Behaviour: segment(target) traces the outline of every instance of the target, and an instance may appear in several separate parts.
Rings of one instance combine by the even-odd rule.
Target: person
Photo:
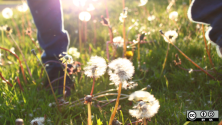
[[[191,21],[202,24],[210,24],[211,28],[207,31],[205,35],[207,39],[217,46],[216,48],[219,56],[222,57],[222,22],[222,16],[221,12],[222,8],[222,1],[220,0],[192,0],[188,10],[188,17]]]
[[[37,34],[37,38],[41,47],[44,51],[41,57],[43,63],[54,60],[54,61],[58,61],[60,53],[61,54],[68,51],[67,50],[69,45],[69,37],[68,32],[64,30],[63,19],[62,9],[60,0],[27,0],[28,5],[30,9],[34,22],[38,31]],[[62,76],[64,76],[64,72],[63,68],[65,68],[60,65],[62,64],[54,63],[49,63],[46,65],[46,69],[50,79],[50,81],[52,81]],[[63,79],[59,79],[59,84],[57,87],[54,83],[52,88],[57,88],[59,96],[60,95],[62,95],[63,91]],[[71,92],[69,88],[73,85],[73,83],[69,77],[67,77],[66,82],[66,94],[68,97],[71,93]]]

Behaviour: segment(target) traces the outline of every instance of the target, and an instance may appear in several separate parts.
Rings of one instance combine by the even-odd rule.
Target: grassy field
[[[189,4],[189,0],[177,0],[168,13],[166,9],[169,3],[165,0],[150,0],[145,6],[139,7],[135,0],[129,0],[124,3],[128,8],[128,14],[125,25],[127,34],[127,40],[130,41],[136,40],[137,34],[141,34],[143,31],[147,32],[145,39],[148,43],[141,44],[140,53],[141,56],[140,65],[137,59],[138,50],[136,48],[132,61],[135,68],[135,73],[132,80],[137,82],[138,86],[134,89],[130,90],[122,90],[122,94],[130,94],[136,91],[144,88],[158,99],[160,103],[160,108],[158,112],[147,124],[151,125],[155,124],[160,125],[180,125],[186,123],[186,110],[218,110],[220,119],[222,118],[221,99],[222,92],[221,81],[222,68],[221,67],[221,59],[217,55],[215,47],[211,46],[210,51],[211,58],[217,73],[215,73],[210,63],[205,47],[202,29],[197,27],[197,24],[190,22],[186,15]],[[0,46],[8,49],[15,48],[15,52],[22,61],[28,83],[27,85],[22,76],[18,61],[13,55],[8,52],[1,50],[3,65],[0,65],[0,71],[6,80],[13,84],[11,88],[4,80],[0,80],[0,125],[14,125],[17,118],[22,118],[25,124],[30,124],[31,120],[37,117],[46,117],[47,124],[60,125],[87,125],[87,106],[82,103],[74,105],[70,102],[80,100],[90,93],[93,81],[92,79],[85,76],[83,70],[79,73],[75,75],[75,87],[70,98],[66,99],[71,103],[61,107],[60,113],[55,105],[49,105],[56,101],[50,93],[50,89],[42,86],[42,79],[40,79],[41,67],[35,56],[31,53],[31,49],[35,49],[39,58],[41,55],[29,37],[25,33],[26,28],[28,28],[30,22],[33,31],[32,35],[35,40],[37,31],[33,22],[30,12],[22,13],[13,8],[13,19],[4,19],[0,14],[0,25],[7,25],[13,28],[12,36],[21,48],[36,83],[33,83],[21,54],[12,41],[11,37],[3,30],[0,39]],[[93,3],[96,9],[92,13],[94,18],[87,23],[87,41],[82,43],[80,58],[74,60],[82,63],[82,70],[90,57],[95,55],[104,57],[108,63],[106,52],[106,42],[109,41],[109,33],[108,28],[102,25],[100,15],[106,15],[104,0]],[[79,36],[78,32],[79,26],[83,24],[78,22],[78,14],[81,10],[65,0],[63,4],[65,29],[69,32],[70,38],[70,47],[76,47],[80,52],[79,43]],[[98,100],[105,100],[116,99],[116,95],[113,96],[106,96],[93,100],[92,109],[92,118],[93,124],[102,125],[108,124],[115,101],[99,109],[97,105],[105,105]],[[166,63],[162,75],[161,73],[166,55],[168,44],[161,35],[159,30],[165,32],[169,30],[176,30],[178,34],[175,45],[201,67],[208,71],[216,80],[213,79],[201,71],[185,58],[174,46],[170,45]],[[122,2],[117,0],[107,1],[111,25],[113,28],[114,37],[123,35],[123,25],[119,20],[119,16],[122,11]],[[129,113],[129,109],[132,109],[134,103],[124,99],[120,101],[120,107],[116,115],[116,119],[120,121],[123,125],[136,121]],[[102,77],[97,79],[96,82],[94,93],[99,95],[104,91],[117,88],[110,84],[108,72]],[[176,23],[169,19],[169,13],[176,10],[179,14]],[[174,64],[174,60],[178,61],[175,55],[176,53],[181,60],[181,65],[182,69]],[[191,122],[188,124],[214,124],[218,124],[218,122]],[[128,31],[128,28],[134,24],[133,20],[139,20],[138,25]],[[123,56],[121,53],[123,48],[118,48],[117,53],[115,58]],[[24,91],[22,92],[15,77],[19,78]],[[154,15],[155,19],[151,21],[147,21],[148,15]],[[109,50],[109,54],[112,58],[112,48],[110,45]],[[19,39],[17,28],[22,33]],[[115,90],[106,93],[118,93]],[[95,36],[96,33],[96,44],[93,44]],[[189,72],[191,68],[194,72]],[[90,45],[91,51],[88,50]],[[96,30],[92,27],[96,26]]]

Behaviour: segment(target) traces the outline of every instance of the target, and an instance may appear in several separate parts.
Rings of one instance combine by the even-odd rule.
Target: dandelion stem
[[[89,102],[87,103],[88,111],[88,125],[92,125],[91,116],[91,103]]]
[[[115,56],[115,52],[116,52],[115,48],[113,44],[113,36],[112,27],[110,26],[108,26],[109,31],[110,43],[112,44],[113,52],[113,59]],[[109,19],[109,14],[107,4],[107,0],[105,0],[106,14],[107,19]],[[108,59],[109,62],[109,57]],[[106,56],[108,57],[110,56]]]
[[[164,60],[163,67],[161,73],[161,75],[159,76],[161,76],[165,67],[168,56],[169,49],[170,43],[168,43],[168,45],[166,55]]]
[[[3,46],[4,44],[4,34],[3,30],[1,30],[2,40]],[[2,58],[1,55],[0,55],[0,64],[2,62]],[[1,54],[1,50],[0,48],[0,54]]]
[[[25,39],[25,34],[23,33],[25,33],[24,31],[25,27],[24,29],[25,25],[24,27],[25,18],[24,20],[24,15],[23,13],[22,22],[22,39],[24,43]]]
[[[15,26],[18,34],[19,40],[21,35],[21,34],[19,30],[18,26],[14,19],[15,18],[11,18],[11,19]]]
[[[63,98],[65,101],[65,91],[66,79],[67,66],[67,62],[66,62],[64,74],[64,78],[63,89]]]
[[[143,125],[147,125],[147,123],[146,118],[143,118]]]
[[[138,125],[138,121],[139,122],[137,118],[135,125]]]
[[[16,78],[16,79],[18,83],[20,88],[22,91],[23,92],[24,91],[21,84],[19,77]]]
[[[2,76],[1,72],[0,71],[0,76],[9,86],[13,87],[13,85],[9,82]]]
[[[204,72],[206,74],[215,80],[217,79],[213,77],[213,76],[203,69],[193,61],[185,54],[175,45],[174,44],[170,39],[169,41],[169,37],[168,39],[162,32],[161,35],[167,39],[169,43],[170,42],[183,56],[193,64],[198,68]]]
[[[97,36],[96,31],[96,23],[93,23],[94,35],[93,42],[95,48],[96,46],[96,34]],[[93,19],[94,21],[94,17],[93,15]]]
[[[95,82],[95,77],[93,75],[93,83],[90,95],[93,95],[93,93]]]
[[[174,24],[176,25],[178,29],[178,34],[180,29],[179,27],[175,20],[173,19]]]
[[[24,69],[20,60],[18,56],[9,50],[1,47],[0,48],[1,49],[5,50],[9,52],[13,55],[18,59],[21,70],[23,77],[24,80],[26,84],[28,83],[25,76]]]
[[[118,94],[115,106],[110,119],[109,124],[110,125],[112,125],[113,120],[115,116],[119,103],[120,95],[121,95],[122,83],[120,83],[119,86],[118,90]]]
[[[109,14],[107,4],[107,0],[105,0],[106,11],[106,15],[109,20]]]
[[[211,66],[214,70],[216,74],[216,71],[214,67],[214,65],[211,58],[210,53],[208,49],[208,48],[205,36],[204,25],[202,23],[202,28],[204,40],[205,46],[208,56]],[[210,49],[210,48],[209,47],[209,49]]]
[[[125,57],[126,51],[126,40],[125,27],[125,18],[123,18],[123,37],[124,41],[123,52],[123,57]],[[123,5],[123,9],[125,9],[125,0],[122,0]]]
[[[22,51],[14,39],[10,33],[9,35],[16,46],[20,52],[22,56],[24,61],[29,74],[34,84],[36,84],[34,79],[33,79],[32,75],[28,66],[24,55]]]
[[[52,86],[51,83],[50,79],[46,70],[43,64],[37,56],[38,55],[34,54],[35,55],[37,59],[40,63],[46,73],[47,78],[51,89],[53,95],[56,102],[57,107],[60,112],[59,105],[59,104],[56,97]]]
[[[81,22],[82,21],[78,20],[79,26],[78,24],[79,28],[79,42],[80,54],[82,51],[81,52],[82,48],[81,50],[82,46],[82,44],[81,46],[82,42],[82,33],[81,26]]]
[[[139,63],[140,61],[140,40],[138,43],[138,57],[137,58]]]

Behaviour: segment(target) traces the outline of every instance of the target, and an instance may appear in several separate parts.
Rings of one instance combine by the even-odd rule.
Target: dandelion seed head
[[[93,4],[89,4],[89,8],[88,6],[87,11],[91,11],[95,10],[95,6],[94,8]]]
[[[10,51],[15,54],[15,49],[16,48],[12,47],[11,46]]]
[[[123,47],[124,43],[124,39],[120,36],[116,36],[118,37],[114,37],[113,40],[113,44],[118,47]]]
[[[7,19],[11,18],[13,16],[13,12],[12,9],[11,9],[7,7],[8,8],[3,9],[2,12],[3,17]]]
[[[192,73],[193,71],[193,69],[191,69],[190,68],[189,73]]]
[[[117,59],[116,59],[110,62],[108,66],[109,68],[108,74],[110,75],[110,80],[114,82],[117,85],[121,82],[125,81],[132,78],[132,77],[134,73],[134,67],[132,63],[133,62],[131,62],[127,59],[123,58],[119,58]]]
[[[178,16],[178,12],[174,11],[169,14],[169,19],[177,21]]]
[[[138,86],[138,83],[136,83],[132,81],[128,82],[129,81],[123,81],[122,84],[122,88],[127,90],[128,89],[133,89]],[[113,82],[108,85],[115,85],[117,88],[118,90],[118,87],[119,83],[117,82],[114,83],[114,82]]]
[[[139,90],[141,91],[135,91],[134,93],[130,94],[128,100],[132,101],[133,100],[138,101],[142,100],[148,102],[155,100],[154,96],[149,93],[150,92],[143,91]]]
[[[40,125],[44,125],[45,118],[43,117],[38,117],[36,118],[31,121],[31,125],[37,125],[35,124]]]
[[[70,49],[69,47],[68,54],[69,54],[74,57],[77,58],[81,57],[80,56],[80,54],[77,49],[78,48],[72,47]]]
[[[0,26],[0,31],[5,31],[8,26],[7,25],[4,25]]]
[[[92,56],[89,61],[88,63],[87,61],[87,65],[84,69],[84,72],[86,76],[90,77],[94,77],[93,76],[97,78],[101,76],[105,73],[107,66],[105,59],[101,57],[97,56]]]
[[[176,41],[176,38],[178,37],[178,33],[175,31],[174,30],[170,30],[164,33],[165,36],[166,36],[167,38],[164,37],[164,39],[165,41],[168,42],[168,39],[171,40],[171,42],[173,42],[174,43]],[[167,38],[169,38],[167,39]]]
[[[156,18],[154,17],[156,16],[152,15],[147,18],[149,22],[150,21],[152,21]]]
[[[145,99],[145,101],[143,100],[138,102],[136,106],[132,107],[136,109],[130,109],[129,111],[130,115],[133,115],[131,116],[138,118],[136,119],[143,118],[150,118],[154,116],[158,111],[160,106],[159,103],[159,101],[155,99],[155,97],[153,95],[145,93],[142,93],[148,95],[148,99],[147,97],[148,100]],[[137,90],[136,92],[138,92]],[[140,94],[142,94],[141,92]]]
[[[26,12],[28,10],[28,6],[27,3],[24,2],[22,5],[17,6],[17,10],[21,12]]]
[[[147,0],[140,0],[140,2],[138,6],[142,6],[147,5],[145,4],[149,1]]]
[[[167,11],[168,13],[169,11],[173,5],[174,3],[175,5],[175,0],[172,0],[169,4],[166,9]]]
[[[88,22],[91,18],[91,14],[89,12],[85,11],[84,11],[79,14],[79,18],[81,21]]]

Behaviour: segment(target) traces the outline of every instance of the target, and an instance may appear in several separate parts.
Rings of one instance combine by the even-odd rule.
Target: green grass
[[[178,54],[182,62],[181,67],[188,69],[198,69],[185,58],[170,44],[170,48],[165,68],[161,76],[162,67],[167,49],[167,44],[159,33],[160,28],[165,32],[171,30],[177,29],[176,25],[168,18],[168,13],[165,11],[167,6],[168,2],[164,0],[150,0],[145,6],[147,12],[145,12],[143,7],[137,7],[135,1],[126,1],[126,5],[130,10],[126,22],[126,29],[133,24],[132,19],[139,20],[138,31],[135,26],[129,33],[127,39],[131,41],[136,38],[140,28],[144,27],[146,32],[151,32],[146,37],[146,41],[154,41],[146,44],[141,44],[141,68],[138,68],[137,55],[137,50],[136,50],[132,61],[135,67],[135,74],[132,80],[138,81],[138,87],[132,90],[122,90],[122,94],[130,94],[149,85],[152,86],[146,90],[154,95],[160,101],[160,108],[158,113],[147,123],[150,125],[158,124],[165,125],[180,125],[186,123],[186,110],[219,110],[220,119],[222,118],[221,99],[222,90],[221,81],[215,81],[202,72],[194,72],[190,73],[181,69],[174,65],[175,54]],[[15,124],[15,119],[22,118],[26,124],[30,124],[30,121],[36,117],[44,117],[44,115],[55,125],[66,124],[83,125],[87,124],[87,105],[68,106],[64,106],[60,114],[55,106],[49,107],[48,104],[54,102],[54,98],[50,93],[50,89],[46,89],[39,83],[43,82],[40,78],[41,67],[34,55],[30,54],[32,49],[38,50],[32,43],[29,37],[25,36],[24,41],[19,41],[14,23],[9,19],[4,19],[0,14],[0,25],[7,25],[13,28],[13,35],[23,52],[35,80],[36,84],[32,83],[24,62],[22,62],[29,84],[25,84],[23,80],[22,75],[19,69],[19,63],[11,54],[1,51],[5,56],[7,53],[7,58],[3,55],[4,62],[11,61],[13,64],[0,66],[0,71],[4,77],[13,84],[13,88],[0,81],[0,123],[4,125],[11,125]],[[211,67],[205,49],[201,31],[196,30],[196,25],[188,20],[185,16],[187,12],[183,8],[183,2],[187,2],[186,9],[187,11],[189,0],[178,0],[170,11],[178,11],[179,15],[178,24],[181,28],[177,39],[176,44],[181,50],[195,62],[203,68],[207,66],[208,71]],[[97,5],[97,9],[93,12],[94,16],[97,21],[96,26],[96,36],[97,34],[96,46],[91,45],[94,37],[93,28],[93,21],[88,22],[88,41],[84,43],[80,58],[76,60],[82,63],[82,70],[89,59],[91,55],[97,55],[106,58],[106,41],[109,41],[108,29],[100,24],[100,15],[105,15],[105,7]],[[75,31],[78,30],[78,16],[77,12],[70,3],[64,2],[63,6],[64,12],[64,18],[65,28],[69,33],[71,40],[70,47],[74,46],[79,49],[78,36]],[[81,99],[91,91],[92,80],[79,72],[75,77],[75,89],[68,101],[74,101]],[[108,1],[108,6],[112,28],[117,31],[114,36],[122,35],[122,25],[118,19],[122,9],[122,2],[114,1]],[[95,100],[92,106],[93,123],[99,125],[100,121],[104,125],[108,124],[109,119],[111,115],[111,111],[115,104],[114,102],[100,109],[95,105],[99,102]],[[134,105],[126,99],[120,101],[121,108],[117,113],[116,118],[125,125],[136,120],[129,115],[128,111]],[[110,85],[109,77],[107,73],[102,77],[97,79],[95,87],[94,94],[99,93],[106,90],[116,88]],[[217,55],[214,47],[211,47],[211,56],[214,64],[218,72],[222,74],[221,67],[221,60]],[[15,47],[16,54],[22,59],[21,55],[14,45],[10,41],[4,32],[4,42],[0,39],[1,47],[8,48]],[[25,31],[22,27],[22,22],[23,14],[14,10],[14,17],[18,26],[21,31]],[[17,75],[20,78],[24,91],[22,93],[14,79]],[[147,20],[148,12],[156,16],[155,20],[150,22]],[[218,122],[191,122],[188,124],[218,124]],[[104,100],[114,98],[117,96],[106,96],[97,100]],[[34,24],[31,25],[34,30],[33,36],[36,40],[36,30]],[[93,46],[91,54],[89,54],[88,49],[89,45]],[[213,72],[209,72],[215,77],[220,78],[220,75],[216,76]],[[25,27],[29,26],[26,17]],[[28,20],[32,20],[28,11]],[[139,14],[134,13],[135,9],[139,11]],[[42,56],[38,52],[38,57]],[[162,27],[158,26],[162,23]]]

